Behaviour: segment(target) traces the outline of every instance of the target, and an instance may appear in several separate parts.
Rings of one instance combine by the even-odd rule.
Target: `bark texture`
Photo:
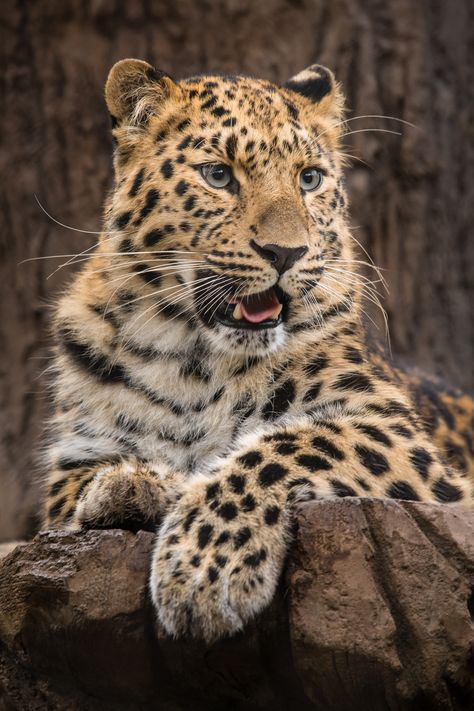
[[[285,581],[273,605],[241,634],[208,647],[190,640],[172,641],[156,628],[146,585],[154,535],[113,530],[82,533],[47,532],[10,553],[0,566],[0,708],[10,711],[64,711],[220,711],[224,709],[259,711],[463,711],[474,708],[474,682],[472,650],[474,645],[474,515],[435,505],[348,499],[340,501],[305,504],[298,513],[298,530]]]
[[[401,130],[403,136],[365,132],[347,136],[349,153],[358,155],[366,164],[355,161],[350,176],[355,234],[385,272],[392,293],[386,301],[394,353],[442,374],[448,381],[468,387],[473,385],[474,335],[472,318],[474,257],[474,241],[468,237],[474,209],[473,112],[474,76],[468,53],[473,41],[472,2],[459,0],[453,5],[442,0],[267,0],[255,4],[249,0],[137,0],[125,4],[116,0],[48,0],[36,4],[25,0],[5,0],[0,7],[2,111],[0,117],[2,193],[0,352],[1,471],[0,540],[24,535],[37,508],[38,489],[35,485],[39,430],[47,411],[44,380],[38,378],[47,365],[48,305],[53,294],[68,281],[70,270],[65,268],[46,279],[65,258],[19,263],[26,259],[79,252],[91,246],[93,235],[63,228],[42,213],[34,195],[55,219],[81,230],[100,230],[103,197],[111,182],[111,143],[102,93],[107,71],[116,60],[130,55],[144,58],[177,76],[215,69],[283,80],[315,60],[332,67],[347,91],[350,115],[385,114],[415,123],[417,130],[394,122],[366,119],[349,123],[354,130],[372,127]]]

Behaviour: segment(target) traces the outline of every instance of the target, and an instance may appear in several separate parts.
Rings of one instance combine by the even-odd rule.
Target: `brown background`
[[[391,295],[385,299],[394,353],[409,361],[438,372],[455,384],[473,387],[474,326],[472,320],[474,244],[469,231],[474,215],[473,109],[474,75],[468,52],[474,40],[473,6],[470,0],[260,0],[131,0],[44,0],[37,2],[3,0],[0,9],[0,33],[2,110],[0,116],[2,194],[0,364],[0,539],[16,537],[31,529],[38,500],[37,486],[40,425],[47,413],[45,379],[39,377],[47,365],[48,304],[72,273],[66,268],[47,279],[61,260],[41,260],[19,265],[22,260],[40,256],[76,253],[90,246],[92,236],[59,227],[39,209],[35,194],[55,219],[82,230],[100,230],[102,198],[111,184],[111,145],[102,93],[107,71],[116,60],[128,56],[142,57],[178,77],[211,69],[254,74],[281,81],[316,60],[333,68],[346,89],[350,115],[387,114],[415,123],[418,129],[402,128],[402,136],[365,132],[348,137],[349,152],[363,158],[350,171],[354,232],[385,272]],[[351,123],[351,128],[383,127],[398,130],[394,122],[365,120]]]

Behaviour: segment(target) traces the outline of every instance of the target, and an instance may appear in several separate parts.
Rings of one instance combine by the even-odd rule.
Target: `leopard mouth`
[[[215,320],[226,327],[237,329],[258,330],[275,328],[285,320],[287,315],[288,297],[279,287],[275,286],[264,291],[241,298],[228,297],[219,305],[214,314]]]

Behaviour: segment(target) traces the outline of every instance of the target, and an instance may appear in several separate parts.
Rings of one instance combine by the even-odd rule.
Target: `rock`
[[[116,530],[75,533],[47,531],[9,553],[0,565],[0,711],[48,710],[89,711],[209,711],[226,709],[320,711],[398,711],[461,710],[474,708],[474,514],[436,505],[363,499],[305,503],[297,513],[297,530],[288,568],[273,604],[243,633],[210,646],[191,640],[170,641],[156,625],[147,589],[148,568],[154,534]]]

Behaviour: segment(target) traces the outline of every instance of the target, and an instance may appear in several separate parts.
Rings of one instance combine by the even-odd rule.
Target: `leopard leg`
[[[386,435],[374,422],[361,427],[357,418],[348,416],[345,420],[303,423],[258,436],[226,461],[210,476],[202,476],[187,482],[182,494],[160,528],[154,553],[150,583],[152,595],[159,619],[169,634],[176,636],[191,634],[209,641],[239,631],[246,622],[267,605],[274,595],[290,537],[291,508],[296,501],[352,496],[370,496],[439,501],[472,505],[472,494],[467,481],[455,476],[437,459],[435,451],[427,441],[422,459],[419,445],[413,452],[403,437]]]

